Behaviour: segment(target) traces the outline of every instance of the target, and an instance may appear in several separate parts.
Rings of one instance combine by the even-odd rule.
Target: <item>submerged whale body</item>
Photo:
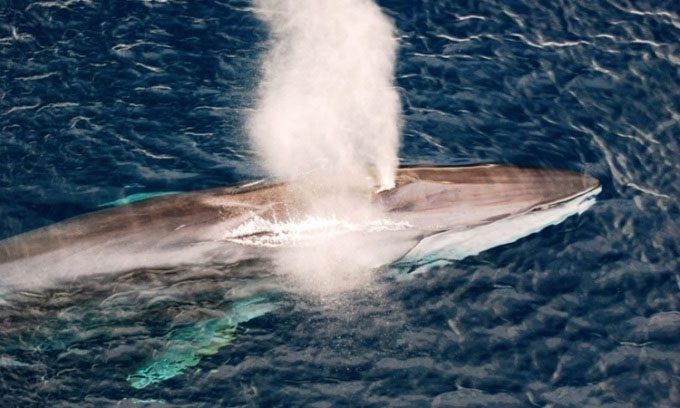
[[[144,268],[213,262],[232,262],[270,256],[287,248],[314,244],[315,240],[332,233],[364,240],[353,251],[365,251],[371,267],[392,264],[416,265],[436,259],[460,259],[499,245],[509,243],[587,209],[600,189],[598,181],[591,177],[568,171],[495,165],[461,167],[421,167],[401,168],[397,171],[395,188],[380,192],[359,190],[353,193],[359,201],[368,202],[375,211],[372,219],[346,220],[327,215],[311,216],[311,210],[300,197],[299,187],[283,183],[257,182],[239,186],[178,195],[168,195],[88,214],[0,241],[0,292],[15,289],[39,288],[89,275],[120,272]]]
[[[359,266],[359,273],[348,275],[351,280],[361,279],[366,269],[393,264],[396,271],[419,271],[422,265],[443,260],[461,259],[493,247],[509,243],[586,210],[600,191],[599,183],[594,178],[567,171],[486,165],[462,167],[414,167],[398,169],[395,188],[377,193],[369,188],[337,192],[317,185],[269,184],[262,182],[192,193],[160,196],[89,214],[0,241],[0,295],[75,283],[76,292],[86,284],[79,279],[86,276],[158,268],[164,272],[206,264],[225,263],[226,273],[238,275],[243,261],[277,258],[298,268],[313,267],[303,272],[319,273],[319,264],[329,261],[344,270]],[[180,375],[234,341],[238,325],[278,309],[280,295],[279,282],[260,284],[267,276],[258,276],[251,283],[229,288],[229,298],[221,315],[195,321],[167,332],[150,359],[134,369],[126,379],[132,388],[143,389]],[[37,339],[35,347],[67,348],[72,340],[55,329],[54,341]],[[115,292],[106,301],[117,302],[120,293]],[[245,272],[258,274],[259,270],[245,268]],[[330,206],[315,207],[319,201]]]

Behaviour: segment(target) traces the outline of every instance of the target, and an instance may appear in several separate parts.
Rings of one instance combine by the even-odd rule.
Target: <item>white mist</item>
[[[372,280],[375,268],[384,261],[384,249],[377,248],[368,231],[345,231],[345,226],[369,226],[384,216],[369,204],[372,190],[393,188],[398,162],[401,110],[399,96],[393,84],[397,44],[394,26],[372,0],[254,0],[255,12],[270,28],[270,44],[262,66],[262,77],[256,108],[247,122],[252,145],[265,169],[272,177],[295,185],[296,200],[304,210],[280,222],[293,233],[297,230],[289,225],[314,225],[314,242],[310,245],[296,245],[277,251],[276,263],[279,272],[290,277],[303,291],[321,294],[338,292],[364,286]]]
[[[269,26],[271,35],[270,47],[263,63],[262,78],[257,106],[249,119],[248,126],[252,144],[266,170],[274,177],[286,181],[309,179],[332,185],[338,190],[380,186],[381,190],[393,187],[400,136],[400,100],[393,83],[397,44],[393,24],[371,0],[254,0],[256,14]]]

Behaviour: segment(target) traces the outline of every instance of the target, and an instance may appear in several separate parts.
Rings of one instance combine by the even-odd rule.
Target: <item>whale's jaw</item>
[[[581,214],[592,206],[595,202],[595,198],[601,191],[601,187],[597,186],[578,195],[540,207],[534,208],[526,212],[502,218],[490,223],[459,229],[454,229],[438,233],[424,238],[419,243],[400,259],[394,263],[396,267],[404,267],[412,271],[420,271],[419,267],[432,262],[459,260],[476,255],[486,250],[511,243],[540,231],[547,227],[561,223],[570,216]]]

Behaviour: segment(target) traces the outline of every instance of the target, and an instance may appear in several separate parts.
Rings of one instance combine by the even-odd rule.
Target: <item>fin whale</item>
[[[0,294],[15,291],[39,289],[70,282],[86,275],[112,273],[151,268],[222,262],[229,264],[253,258],[276,256],[277,251],[287,254],[307,245],[300,255],[304,262],[314,262],[318,246],[323,237],[333,232],[341,234],[340,251],[350,253],[349,258],[367,258],[371,266],[394,265],[397,271],[419,271],[426,263],[460,259],[499,245],[507,244],[587,209],[601,189],[596,179],[567,171],[492,165],[462,167],[413,167],[398,169],[395,188],[379,192],[361,190],[349,192],[375,210],[366,217],[338,219],[308,207],[300,197],[299,186],[260,182],[193,193],[159,196],[88,214],[0,241]],[[126,378],[132,388],[142,389],[178,376],[231,343],[240,324],[276,310],[278,285],[260,287],[256,284],[237,289],[224,314],[170,330],[163,337],[163,346]],[[67,338],[53,341],[50,347],[65,348],[72,341]],[[258,276],[254,281],[267,280]]]
[[[0,241],[0,291],[45,287],[61,281],[72,281],[84,275],[112,273],[144,268],[208,262],[237,262],[245,259],[262,257],[308,237],[311,243],[318,234],[337,229],[369,239],[381,245],[369,246],[376,266],[397,263],[419,264],[433,257],[459,259],[518,239],[587,209],[601,189],[598,181],[591,177],[569,171],[497,165],[478,165],[457,167],[406,167],[398,169],[395,188],[385,191],[356,191],[356,195],[376,209],[380,219],[348,225],[336,219],[316,220],[312,223],[304,216],[308,211],[294,186],[283,183],[255,182],[236,187],[220,188],[198,192],[157,197],[84,215]]]

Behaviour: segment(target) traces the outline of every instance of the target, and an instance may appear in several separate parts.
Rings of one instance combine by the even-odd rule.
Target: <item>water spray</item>
[[[267,24],[271,33],[268,53],[263,60],[262,77],[257,105],[248,122],[251,142],[266,171],[275,178],[285,181],[293,181],[310,178],[332,184],[336,190],[368,186],[382,190],[392,188],[398,161],[401,110],[399,96],[393,84],[397,44],[394,26],[372,0],[254,0],[255,10],[259,18]]]

